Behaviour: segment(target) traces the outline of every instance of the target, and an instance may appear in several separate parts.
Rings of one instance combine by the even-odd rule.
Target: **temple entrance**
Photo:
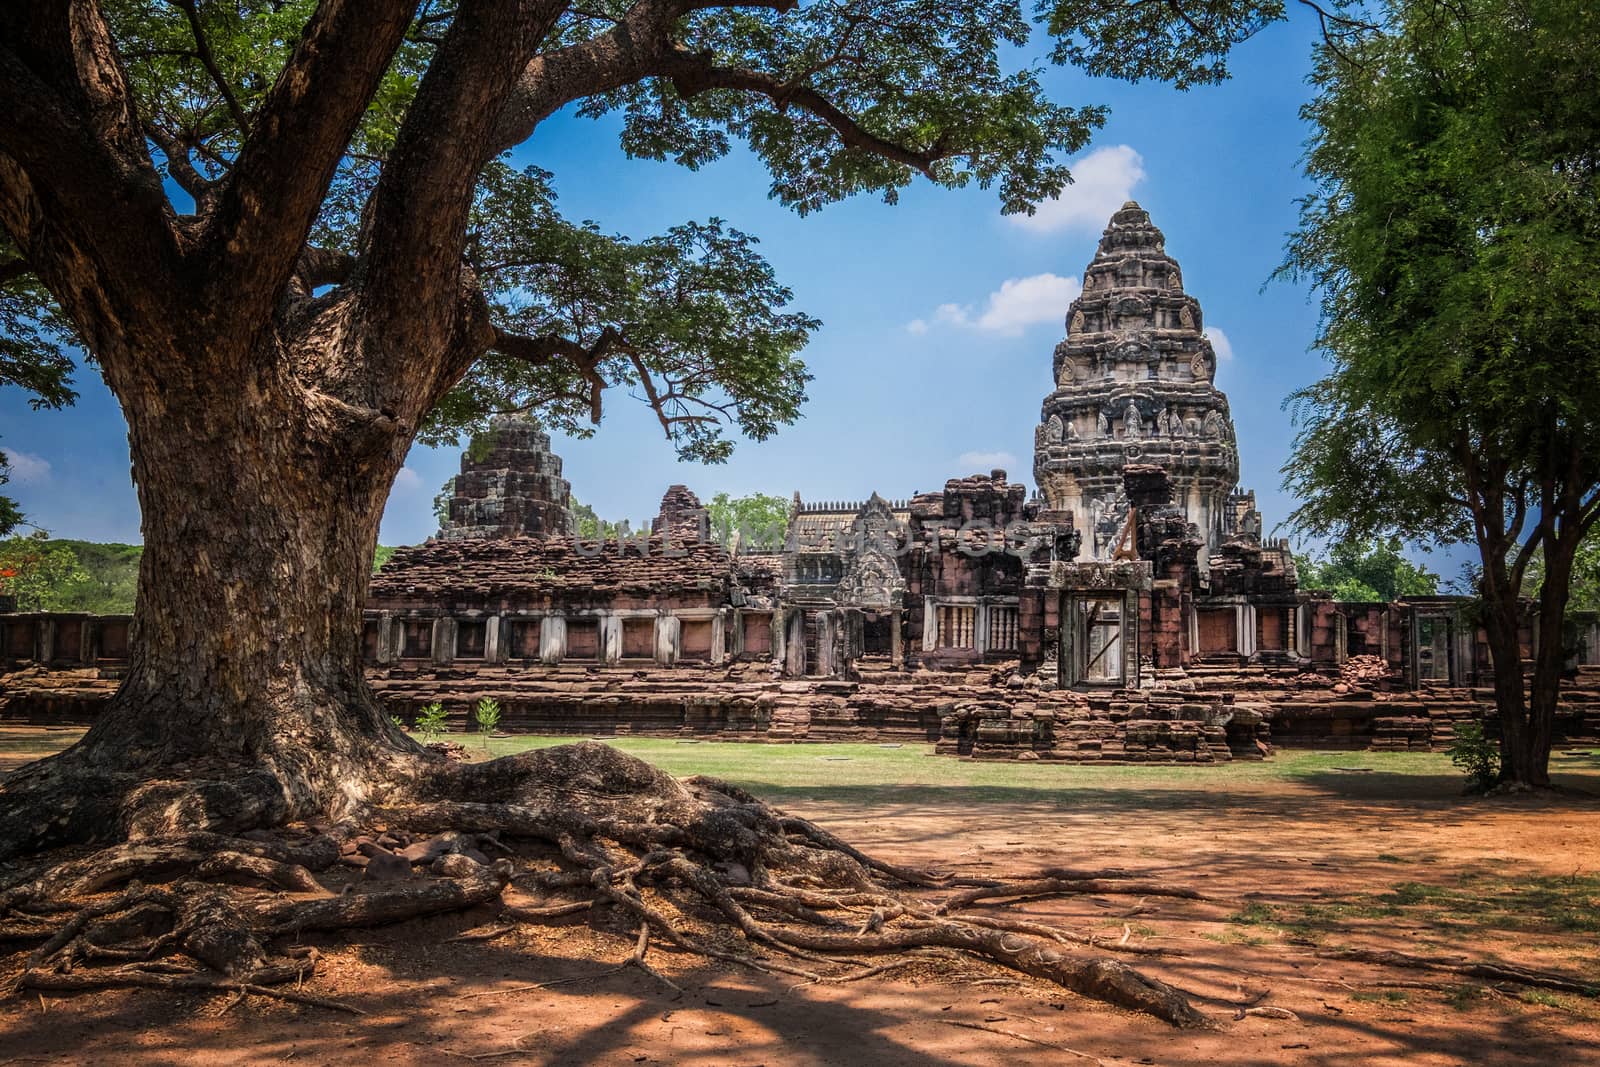
[[[862,655],[866,657],[889,657],[892,653],[892,635],[895,622],[895,614],[883,612],[864,612],[862,619]]]
[[[1116,597],[1095,597],[1079,601],[1084,662],[1080,677],[1092,684],[1109,684],[1122,682],[1125,677],[1125,660],[1123,646],[1123,599],[1120,595]]]
[[[1451,648],[1452,628],[1450,619],[1442,616],[1419,616],[1416,622],[1417,633],[1416,652],[1418,677],[1421,682],[1449,684],[1453,681]]]

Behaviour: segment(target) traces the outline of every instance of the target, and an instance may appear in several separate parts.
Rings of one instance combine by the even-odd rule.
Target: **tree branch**
[[[174,0],[185,13],[195,40],[198,58],[211,77],[223,99],[226,106],[242,137],[246,136],[249,131],[247,116],[219,67],[202,25],[195,0]]]
[[[16,257],[0,264],[0,288],[17,279],[33,273],[33,268],[25,257]]]
[[[409,358],[405,353],[438,348],[454,314],[463,264],[467,217],[483,163],[493,155],[492,134],[497,119],[521,72],[560,18],[568,0],[466,0],[458,8],[445,39],[423,77],[373,197],[365,299],[375,334],[387,340],[374,351],[389,358]],[[453,379],[466,368],[440,367],[441,376]]]
[[[648,76],[666,74],[664,67],[676,49],[674,26],[683,15],[704,8],[755,8],[786,12],[797,6],[795,0],[638,0],[611,29],[589,39],[532,57],[500,113],[493,137],[493,151],[505,151],[527,139],[539,123],[568,103],[616,89]]]
[[[847,147],[868,152],[909,167],[931,178],[933,165],[948,153],[940,147],[927,152],[910,149],[869,132],[820,93],[810,87],[786,82],[762,72],[716,66],[707,55],[675,50],[660,72],[669,76],[680,95],[689,98],[706,91],[721,89],[749,92],[768,97],[782,110],[795,105],[829,124]]]
[[[593,344],[587,347],[566,337],[552,333],[530,336],[515,334],[496,328],[492,350],[540,366],[548,365],[558,359],[565,359],[571,363],[589,387],[589,393],[584,398],[589,404],[591,421],[597,424],[601,421],[603,392],[608,385],[598,370],[599,362],[613,351],[624,345],[622,332],[608,325]]]
[[[345,252],[308,245],[302,251],[296,266],[295,274],[309,289],[321,286],[341,284],[349,278],[357,263],[356,257]]]
[[[95,4],[0,4],[0,161],[0,221],[94,351],[102,359],[145,327],[166,329],[152,320],[174,316],[181,258],[171,209],[153,163],[109,29]],[[133,318],[140,313],[153,316],[148,324]]]
[[[159,147],[168,165],[168,172],[175,182],[196,201],[197,211],[203,213],[206,209],[217,184],[203,176],[194,168],[187,149],[177,140],[169,135],[154,121],[146,121],[145,126],[146,135]]]
[[[408,25],[418,0],[323,0],[305,27],[301,38],[261,107],[252,132],[241,149],[208,228],[207,298],[199,302],[204,314],[226,319],[211,325],[225,335],[228,326],[263,322],[287,283],[343,153]]]

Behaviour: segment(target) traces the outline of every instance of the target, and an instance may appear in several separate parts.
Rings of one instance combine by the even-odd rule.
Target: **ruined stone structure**
[[[503,415],[492,420],[489,430],[462,455],[460,473],[454,480],[446,518],[438,536],[444,540],[475,540],[523,536],[538,537],[563,536],[573,533],[569,484],[562,476],[561,460],[553,454],[549,437],[535,422]]]
[[[1216,355],[1204,333],[1200,302],[1184,291],[1179,263],[1166,253],[1162,234],[1142,208],[1129,201],[1112,218],[1083,277],[1082,292],[1067,310],[1067,337],[1054,349],[1053,390],[1045,398],[1036,435],[1035,481],[1049,508],[1072,516],[1074,527],[1082,532],[1083,558],[1109,558],[1125,525],[1129,504],[1124,493],[1122,469],[1126,463],[1154,464],[1169,472],[1179,506],[1200,531],[1206,551],[1214,551],[1240,526],[1228,503],[1239,478],[1238,453],[1226,397],[1215,387]]]
[[[1237,489],[1238,461],[1226,399],[1214,386],[1215,356],[1202,331],[1201,312],[1146,212],[1130,202],[1113,216],[1071,309],[1037,435],[1035,499],[1002,470],[948,480],[941,490],[905,498],[807,504],[795,495],[783,548],[732,552],[709,539],[706,508],[686,485],[668,488],[649,534],[595,541],[572,536],[568,484],[543,432],[528,423],[502,419],[465,457],[440,537],[396,552],[372,582],[364,634],[370,684],[397,715],[440,700],[460,719],[481,696],[500,700],[508,728],[593,734],[640,730],[771,740],[907,738],[936,742],[939,752],[975,758],[1211,764],[1266,755],[1274,744],[1423,749],[1448,743],[1455,722],[1491,713],[1487,649],[1461,598],[1418,597],[1391,604],[1350,604],[1301,587],[1287,544],[1263,539],[1254,493]],[[56,721],[90,718],[128,662],[126,619],[0,614],[0,716]],[[1574,639],[1580,680],[1565,692],[1558,730],[1568,738],[1600,738],[1600,619],[1587,619]]]

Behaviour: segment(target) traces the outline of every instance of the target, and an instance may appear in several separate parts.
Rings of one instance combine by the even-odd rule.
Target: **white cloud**
[[[1233,361],[1234,354],[1230,340],[1221,329],[1213,326],[1208,326],[1203,330],[1204,334],[1211,342],[1217,358],[1219,362]]]
[[[960,470],[987,473],[994,469],[1003,469],[1010,471],[1017,469],[1019,460],[1013,454],[1003,451],[982,452],[978,451],[970,451],[960,455],[957,460],[957,465]]]
[[[977,327],[1012,336],[1019,335],[1025,327],[1064,318],[1067,307],[1080,292],[1081,284],[1077,278],[1063,278],[1051,272],[1003,282],[1000,289],[989,296],[986,309],[977,322]]]
[[[939,305],[928,319],[919,318],[908,323],[906,329],[913,334],[923,334],[936,325],[978,329],[1008,336],[1020,336],[1026,327],[1063,319],[1068,305],[1080,293],[1081,283],[1075,278],[1063,278],[1051,272],[1003,281],[999,289],[989,294],[982,312],[976,312],[972,306],[947,303]]]
[[[17,451],[5,451],[10,467],[10,480],[17,485],[38,485],[48,480],[52,468],[50,462],[35,454]]]
[[[1052,232],[1069,229],[1077,229],[1097,233],[1104,229],[1112,214],[1133,197],[1133,189],[1146,177],[1141,154],[1124,143],[1095,149],[1070,164],[1073,181],[1063,189],[1058,198],[1040,203],[1033,215],[1016,214],[1008,217],[1019,225],[1037,232]]]
[[[409,467],[402,467],[396,475],[392,489],[392,493],[411,492],[421,487],[423,481],[417,471]]]

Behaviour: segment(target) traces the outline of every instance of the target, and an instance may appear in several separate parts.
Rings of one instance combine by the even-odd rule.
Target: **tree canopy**
[[[783,545],[787,532],[791,503],[789,498],[770,494],[758,493],[735,497],[725,492],[718,492],[707,506],[711,536],[725,547],[731,547],[736,534],[742,547],[778,548]]]
[[[20,611],[70,610],[71,595],[90,581],[90,576],[81,566],[71,546],[51,541],[41,532],[33,535],[13,537],[0,542],[0,592],[15,598]]]
[[[1297,556],[1296,561],[1301,588],[1328,590],[1337,600],[1352,602],[1390,602],[1405,596],[1437,594],[1439,587],[1439,577],[1424,567],[1414,563],[1402,553],[1399,539],[1364,542],[1340,542],[1331,546],[1322,557]]]
[[[658,0],[504,4],[388,0],[347,15],[343,5],[304,0],[145,3],[105,0],[80,43],[118,66],[121,169],[159,180],[122,207],[121,223],[147,245],[163,231],[172,256],[198,258],[255,228],[281,227],[294,283],[315,294],[405,258],[447,205],[466,225],[458,251],[486,299],[493,340],[466,369],[454,368],[415,431],[425,443],[455,442],[496,412],[536,410],[550,427],[579,436],[593,431],[607,387],[628,388],[650,405],[684,458],[719,461],[730,452],[727,426],[758,441],[798,415],[808,377],[797,354],[819,322],[797,310],[748,234],[718,218],[683,223],[637,241],[560,215],[551,172],[510,165],[504,154],[553,112],[571,105],[587,116],[622,115],[622,145],[631,155],[703,167],[743,139],[771,172],[770,195],[804,214],[860,191],[892,200],[918,176],[949,187],[996,187],[1004,212],[1028,212],[1070,181],[1063,157],[1081,148],[1106,117],[1102,106],[1060,106],[1043,95],[1038,67],[1007,68],[1006,53],[1030,40],[1030,19],[1016,0],[832,0],[822,3]],[[100,328],[63,309],[22,214],[31,191],[44,191],[43,159],[99,175],[89,143],[42,143],[50,130],[75,126],[37,59],[20,47],[6,78],[7,107],[20,120],[4,147],[15,164],[7,229],[0,242],[0,376],[53,407],[72,399],[70,346],[82,335],[93,354]],[[1045,1],[1035,17],[1054,41],[1049,59],[1103,75],[1168,79],[1183,87],[1225,79],[1228,49],[1285,13],[1280,0],[1149,6]],[[16,42],[33,41],[50,28],[20,7],[9,17]],[[447,179],[438,149],[471,128],[475,139]],[[253,210],[299,185],[289,213]],[[313,90],[320,96],[292,129],[282,119]],[[172,264],[162,252],[145,264],[153,280]],[[113,220],[79,198],[86,224]],[[218,274],[213,293],[245,279]]]
[[[1480,586],[1508,749],[1507,772],[1523,784],[1543,784],[1559,670],[1560,633],[1575,549],[1600,517],[1600,150],[1600,26],[1585,0],[1399,0],[1379,26],[1319,48],[1313,75],[1318,94],[1303,112],[1315,130],[1306,155],[1314,190],[1304,201],[1283,271],[1313,283],[1321,298],[1320,346],[1332,364],[1329,375],[1290,398],[1300,428],[1284,483],[1304,501],[1291,518],[1300,531],[1354,541],[1375,537],[1477,544],[1482,562]],[[1518,634],[1528,566],[1541,553],[1545,569],[1537,612],[1541,636],[1530,719],[1526,720]]]

